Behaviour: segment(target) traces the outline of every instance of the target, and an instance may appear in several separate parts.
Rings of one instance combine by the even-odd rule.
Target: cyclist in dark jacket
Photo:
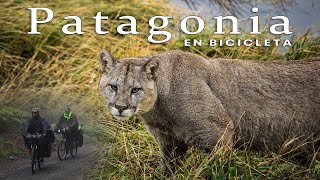
[[[26,133],[33,134],[38,134],[36,133],[42,134],[46,134],[48,129],[51,129],[51,127],[49,123],[48,123],[44,117],[40,116],[38,108],[33,108],[32,111],[32,115],[27,121],[23,129],[23,134],[24,136],[28,134]]]
[[[42,134],[44,137],[43,151],[47,157],[51,155],[51,143],[53,143],[55,139],[51,126],[46,120],[44,117],[40,116],[40,113],[38,108],[33,108],[32,111],[32,115],[27,121],[24,125],[22,129],[22,134],[24,138],[25,142],[29,149],[29,145],[28,142],[26,138],[27,134]]]
[[[68,106],[67,105],[65,111],[63,114],[60,118],[58,123],[56,126],[56,131],[60,129],[66,128],[70,128],[72,130],[71,132],[73,136],[77,139],[77,144],[80,148],[81,147],[83,143],[83,139],[82,130],[80,130],[80,128],[76,115],[72,112],[70,107]]]

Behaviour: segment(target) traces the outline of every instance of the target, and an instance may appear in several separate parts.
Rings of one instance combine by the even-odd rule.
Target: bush
[[[0,133],[8,132],[12,133],[15,132],[19,132],[22,124],[25,120],[28,114],[28,113],[25,112],[15,108],[9,107],[0,107],[0,125],[1,123],[0,129]]]

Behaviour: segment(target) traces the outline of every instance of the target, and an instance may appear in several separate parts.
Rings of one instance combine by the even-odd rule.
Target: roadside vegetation
[[[0,160],[3,159],[11,157],[23,155],[26,151],[24,150],[24,146],[22,138],[20,135],[20,131],[22,123],[26,120],[27,113],[18,109],[10,107],[6,107],[0,106],[0,156]]]
[[[177,11],[168,6],[169,1],[163,0],[157,2],[149,0],[139,1],[132,0],[126,1],[116,1],[112,0],[100,1],[65,1],[61,0],[53,1],[25,1],[11,0],[0,3],[2,9],[0,13],[0,103],[5,108],[11,106],[27,111],[33,106],[38,107],[45,113],[52,114],[53,120],[68,103],[86,125],[92,135],[100,138],[96,143],[102,158],[97,158],[96,168],[92,173],[92,178],[99,179],[135,179],[164,178],[159,172],[158,165],[159,156],[158,145],[137,117],[133,117],[129,122],[119,122],[111,118],[106,108],[105,103],[98,91],[98,84],[100,76],[100,66],[98,60],[98,54],[103,49],[108,49],[116,58],[151,55],[173,49],[179,49],[196,53],[206,57],[215,58],[232,58],[262,60],[284,60],[315,59],[319,58],[320,46],[319,38],[309,34],[296,36],[292,47],[281,55],[276,47],[183,47],[182,41],[186,36],[181,33],[176,35],[178,18],[174,18],[167,29],[175,34],[175,38],[165,44],[150,44],[147,39],[149,28],[148,21],[152,16],[163,15],[173,15],[180,16]],[[226,179],[233,178],[238,179],[275,178],[314,178],[320,176],[320,162],[313,160],[309,162],[301,162],[296,159],[275,154],[265,154],[238,149],[228,152],[222,149],[210,154],[206,154],[193,148],[185,158],[180,160],[179,168],[172,174],[172,179]],[[29,13],[25,7],[47,7],[52,9],[55,14],[54,20],[47,24],[40,25],[41,35],[26,35],[30,28]],[[87,33],[83,35],[64,35],[60,28],[67,22],[62,18],[69,15],[78,15],[83,21],[82,30]],[[120,35],[116,33],[116,27],[125,21],[118,20],[118,16],[133,15],[137,20],[139,35]],[[111,32],[107,35],[97,35],[94,30],[94,17],[100,10],[104,16],[110,17],[102,26]],[[204,39],[212,37],[212,29],[207,29],[202,33],[195,36],[188,36],[189,39],[200,37]],[[263,33],[255,38],[271,37],[267,33]],[[247,38],[245,34],[233,38]],[[2,116],[10,118],[10,113]],[[16,123],[16,118],[9,122]]]

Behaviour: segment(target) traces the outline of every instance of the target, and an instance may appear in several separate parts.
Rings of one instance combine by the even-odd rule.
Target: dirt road
[[[45,158],[44,165],[43,169],[36,169],[36,173],[34,174],[31,173],[30,161],[29,157],[25,157],[18,159],[0,163],[0,179],[13,180],[32,180],[38,180],[42,179],[51,180],[64,179],[68,180],[88,179],[88,173],[93,165],[93,160],[95,153],[95,147],[89,144],[87,144],[80,148],[79,148],[77,156],[73,159],[69,154],[64,161],[60,161],[55,150],[52,154],[51,158]]]

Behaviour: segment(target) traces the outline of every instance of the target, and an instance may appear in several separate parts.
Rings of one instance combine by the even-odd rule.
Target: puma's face
[[[122,59],[118,60],[114,59],[111,55],[106,52],[102,52],[100,57],[100,61],[102,68],[103,73],[100,82],[99,88],[101,93],[106,99],[109,109],[111,113],[116,119],[121,120],[125,120],[129,118],[136,113],[138,114],[142,114],[149,111],[154,105],[156,101],[157,97],[157,91],[155,81],[155,72],[159,64],[146,59]]]

